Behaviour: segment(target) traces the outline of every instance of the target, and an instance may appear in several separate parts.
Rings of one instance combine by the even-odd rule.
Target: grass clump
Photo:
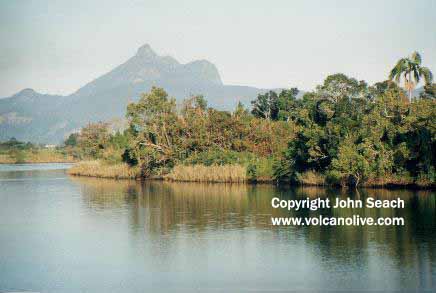
[[[235,183],[241,183],[247,181],[246,168],[240,165],[213,165],[209,166],[203,165],[176,165],[170,173],[165,176],[165,179],[172,181],[197,182],[212,182]]]
[[[139,168],[135,167],[131,167],[124,163],[110,164],[104,163],[100,161],[85,161],[77,164],[68,170],[68,174],[72,175],[94,177],[103,178],[126,179],[134,179],[139,177],[140,173]]]
[[[322,174],[310,170],[303,173],[299,173],[297,174],[296,179],[299,184],[306,185],[319,186],[326,185],[326,176]]]
[[[235,165],[242,166],[246,171],[246,179],[252,182],[269,182],[273,180],[273,157],[256,157],[253,153],[245,152],[239,152],[224,150],[213,149],[208,151],[196,153],[192,155],[183,161],[183,165],[193,165],[216,166]]]

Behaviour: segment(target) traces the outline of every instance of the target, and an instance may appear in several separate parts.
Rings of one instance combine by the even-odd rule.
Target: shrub
[[[338,171],[334,170],[331,170],[326,173],[326,177],[325,178],[326,184],[331,185],[341,186],[345,185],[345,182],[342,174]]]
[[[247,177],[252,180],[259,181],[270,181],[274,179],[273,169],[274,159],[271,157],[261,157],[259,158],[253,158],[247,165]]]
[[[250,161],[254,159],[254,155],[251,153],[231,151],[231,150],[212,149],[204,152],[195,153],[186,159],[184,162],[187,165],[195,165],[199,164],[207,166],[216,165],[225,165],[234,164],[247,165]]]

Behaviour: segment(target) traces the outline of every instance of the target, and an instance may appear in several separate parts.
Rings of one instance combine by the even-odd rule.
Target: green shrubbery
[[[203,165],[207,166],[220,165],[237,165],[244,166],[247,171],[247,178],[254,181],[271,181],[273,177],[272,169],[273,170],[273,157],[258,157],[254,154],[249,152],[238,152],[230,150],[222,150],[214,149],[199,153],[195,153],[182,162],[186,165]]]
[[[294,115],[297,126],[296,139],[290,141],[281,159],[274,167],[275,178],[282,180],[289,180],[299,183],[305,183],[302,174],[309,172],[324,174],[326,183],[336,185],[358,185],[373,182],[377,185],[404,183],[394,179],[399,177],[412,178],[407,184],[419,181],[421,177],[430,185],[435,183],[432,174],[436,160],[436,132],[434,126],[436,122],[436,101],[432,99],[423,99],[408,103],[405,92],[394,83],[388,81],[369,87],[365,84],[341,75],[335,75],[328,78],[315,92],[305,95],[300,102],[299,110]],[[381,180],[386,177],[390,180]]]
[[[184,164],[191,165],[201,164],[207,166],[216,165],[239,164],[244,165],[253,159],[254,155],[252,153],[242,152],[238,152],[230,150],[211,149],[203,152],[194,153],[184,160]]]

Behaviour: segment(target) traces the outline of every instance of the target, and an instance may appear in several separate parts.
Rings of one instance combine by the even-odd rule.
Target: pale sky
[[[112,69],[134,55],[138,47],[148,42],[159,55],[170,55],[183,63],[198,59],[207,59],[217,66],[224,83],[270,88],[279,87],[296,87],[308,91],[321,82],[328,74],[340,72],[372,83],[386,79],[389,70],[398,59],[416,50],[422,54],[424,64],[436,74],[436,1],[361,1],[289,1],[236,1],[205,1],[173,1],[111,0],[97,1],[85,0],[63,1],[57,0],[47,1],[1,0],[0,5],[0,97],[9,96],[24,88],[32,88],[39,92],[55,94],[70,94],[88,82]]]

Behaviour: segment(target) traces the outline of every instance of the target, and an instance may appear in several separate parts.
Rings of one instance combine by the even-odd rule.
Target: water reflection
[[[323,261],[320,262],[326,271],[332,266],[366,268],[373,266],[371,255],[392,263],[402,275],[401,282],[410,282],[412,270],[419,277],[416,281],[418,286],[425,288],[433,287],[435,279],[436,247],[435,243],[436,235],[435,194],[429,191],[413,191],[372,189],[355,192],[317,188],[280,188],[270,185],[200,184],[160,182],[143,182],[100,180],[85,178],[73,178],[74,182],[81,185],[83,200],[89,209],[118,209],[122,207],[129,207],[130,227],[134,233],[143,233],[156,237],[162,237],[169,234],[189,236],[195,236],[202,232],[239,231],[250,229],[267,232],[266,237],[272,241],[285,243],[302,237],[308,246],[312,245]],[[404,209],[350,209],[352,208],[291,211],[271,209],[271,199],[277,196],[284,199],[327,197],[333,201],[335,197],[360,199],[365,201],[368,196],[380,199],[394,199],[399,197],[405,201],[406,205]],[[349,217],[356,213],[362,217],[404,217],[407,226],[371,226],[359,227],[347,226],[325,227],[319,226],[271,227],[271,216],[291,216],[312,217],[320,214],[326,216]]]
[[[431,192],[372,190],[349,191],[318,188],[289,188],[264,185],[191,184],[186,183],[118,181],[88,178],[68,177],[63,170],[33,170],[35,166],[27,170],[0,169],[0,290],[12,291],[61,292],[193,292],[289,291],[402,290],[434,291],[436,284],[436,235],[435,194]],[[271,209],[271,198],[289,199],[350,197],[363,200],[369,196],[381,199],[393,199],[399,196],[407,203],[405,209],[333,209],[291,211]],[[272,227],[270,223],[271,216],[292,216],[311,217],[320,215],[346,217],[354,214],[377,217],[400,216],[405,218],[406,226],[398,227],[379,226],[353,227],[342,226],[332,227],[306,226]]]

